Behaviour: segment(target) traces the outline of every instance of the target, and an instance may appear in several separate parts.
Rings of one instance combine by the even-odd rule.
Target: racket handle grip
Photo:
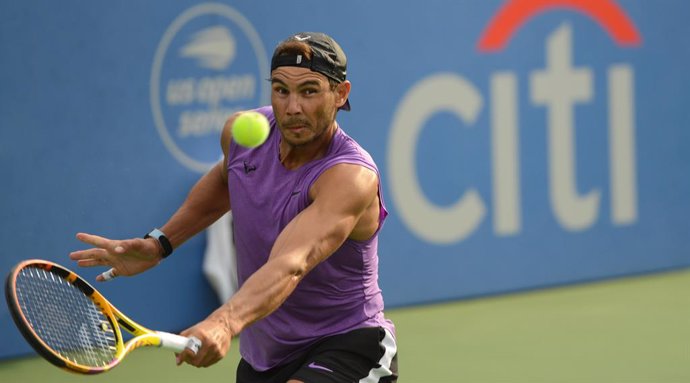
[[[161,346],[178,352],[182,352],[186,349],[190,349],[195,355],[200,348],[202,344],[198,338],[194,337],[186,337],[170,333],[162,332],[157,332],[157,334],[161,340]]]

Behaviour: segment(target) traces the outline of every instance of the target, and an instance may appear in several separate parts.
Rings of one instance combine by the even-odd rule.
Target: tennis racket
[[[24,337],[37,353],[58,367],[82,374],[96,374],[108,371],[120,363],[124,357],[137,348],[147,346],[165,347],[180,352],[188,348],[196,354],[202,343],[194,337],[189,338],[169,333],[150,330],[136,323],[120,312],[86,281],[73,272],[57,264],[43,260],[26,260],[15,266],[6,279],[5,293],[8,306],[14,321]],[[132,335],[128,341],[124,342],[122,328]]]

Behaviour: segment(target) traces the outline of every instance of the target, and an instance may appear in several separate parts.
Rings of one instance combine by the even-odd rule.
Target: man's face
[[[340,98],[337,91],[332,91],[327,77],[306,68],[286,66],[277,68],[272,72],[271,83],[272,90],[271,97],[272,104],[277,123],[283,138],[289,144],[295,146],[305,145],[318,139],[334,122]]]

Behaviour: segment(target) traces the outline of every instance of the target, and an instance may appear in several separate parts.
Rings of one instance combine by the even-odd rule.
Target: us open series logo
[[[241,14],[229,6],[213,3],[202,3],[186,10],[173,21],[163,35],[154,57],[150,82],[150,101],[156,128],[167,149],[181,164],[193,171],[205,172],[218,161],[220,153],[219,136],[225,121],[231,114],[239,110],[254,108],[269,103],[268,84],[263,80],[269,72],[268,61],[264,45],[251,22]]]

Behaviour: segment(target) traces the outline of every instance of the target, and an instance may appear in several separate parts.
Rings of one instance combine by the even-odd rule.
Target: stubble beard
[[[294,138],[283,133],[283,138],[287,144],[294,148],[304,147],[315,142],[320,141],[327,132],[335,120],[337,109],[334,108],[330,113],[328,111],[324,111],[317,116],[317,129],[308,129],[313,126],[310,122],[303,118],[289,118],[282,122],[278,122],[278,123],[282,131],[282,126],[290,126],[301,125],[307,127],[308,130],[312,132],[317,132],[306,140],[302,139],[292,139]],[[330,118],[324,116],[329,114]]]

